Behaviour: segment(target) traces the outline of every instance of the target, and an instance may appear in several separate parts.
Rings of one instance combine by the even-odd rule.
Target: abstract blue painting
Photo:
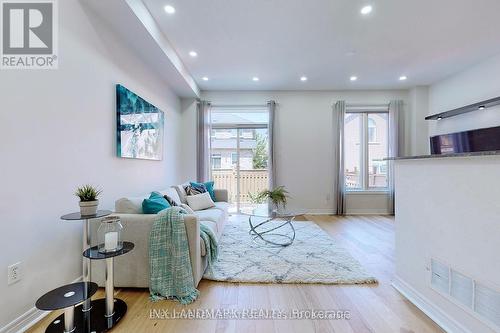
[[[118,157],[153,160],[162,160],[163,156],[164,113],[159,109],[131,91],[121,85],[117,84],[116,89],[117,130],[117,153]]]

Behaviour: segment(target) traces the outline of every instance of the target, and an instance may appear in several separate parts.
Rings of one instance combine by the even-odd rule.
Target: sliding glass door
[[[230,212],[235,213],[252,210],[260,201],[256,198],[260,192],[268,188],[268,146],[267,109],[237,109],[212,107],[211,152],[211,174],[217,188],[224,188],[228,190],[231,204]]]

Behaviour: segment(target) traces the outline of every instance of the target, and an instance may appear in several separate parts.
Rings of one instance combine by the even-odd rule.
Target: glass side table
[[[112,212],[108,210],[98,210],[96,214],[92,215],[82,216],[79,212],[68,214],[61,216],[61,219],[67,221],[84,221],[83,226],[83,251],[84,251],[91,247],[90,230],[90,220],[102,218],[112,214]],[[91,268],[90,259],[83,258],[83,282],[91,282]],[[82,305],[82,311],[85,312],[89,311],[91,308],[91,303],[89,297]]]
[[[249,234],[253,237],[253,241],[259,245],[266,245],[278,247],[286,247],[292,244],[296,236],[296,232],[292,222],[298,216],[306,214],[306,210],[289,210],[285,209],[275,210],[269,210],[267,204],[262,204],[257,206],[241,210],[241,214],[249,216]]]
[[[36,308],[46,311],[50,311],[64,309],[64,313],[51,322],[46,329],[45,333],[53,333],[88,332],[88,327],[82,319],[83,313],[80,311],[77,312],[75,321],[75,305],[80,303],[88,299],[95,294],[98,289],[97,283],[79,282],[60,287],[49,292],[40,297],[36,302]]]
[[[127,310],[127,304],[122,300],[114,297],[114,257],[123,255],[133,250],[134,244],[131,242],[124,241],[123,246],[120,250],[112,252],[102,253],[98,251],[99,246],[95,246],[88,249],[83,252],[83,256],[91,260],[106,260],[105,281],[105,298],[92,301],[92,328],[97,332],[106,332],[115,326],[125,314]]]

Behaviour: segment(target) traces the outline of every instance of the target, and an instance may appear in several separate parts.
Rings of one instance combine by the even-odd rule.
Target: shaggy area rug
[[[362,284],[377,283],[376,279],[365,271],[358,261],[351,256],[348,251],[341,247],[315,223],[307,221],[293,222],[296,232],[294,243],[286,247],[274,247],[256,243],[249,234],[248,218],[239,218],[227,223],[219,243],[219,258],[212,266],[212,270],[205,273],[204,278],[209,280],[231,282],[268,283],[312,283],[335,284]],[[288,232],[288,227],[279,232]],[[269,225],[265,228],[272,228],[273,225]]]

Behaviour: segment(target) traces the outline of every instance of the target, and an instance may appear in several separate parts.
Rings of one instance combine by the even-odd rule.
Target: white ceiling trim
[[[149,10],[141,0],[86,0],[81,3],[91,10],[92,19],[97,18],[102,21],[117,34],[130,49],[134,53],[172,89],[178,97],[199,97],[200,89],[180,57],[157,23]]]
[[[198,98],[200,94],[200,89],[171,44],[165,36],[156,22],[147,8],[141,0],[126,0],[126,2],[132,11],[158,45],[158,46],[193,91]]]

